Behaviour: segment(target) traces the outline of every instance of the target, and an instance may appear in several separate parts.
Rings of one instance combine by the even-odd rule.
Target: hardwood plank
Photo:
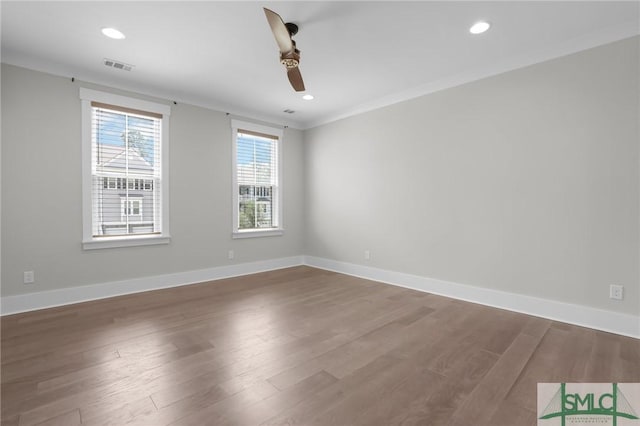
[[[79,410],[76,409],[53,418],[43,422],[37,424],[37,426],[76,426],[81,424],[81,418]]]
[[[215,423],[221,425],[258,425],[264,422],[264,419],[272,418],[288,408],[294,407],[302,401],[313,397],[320,392],[338,381],[339,380],[323,370],[320,372],[307,378],[293,386],[283,391],[278,392],[242,410],[238,410],[230,415],[226,414],[223,419]]]
[[[377,374],[373,375],[360,386],[347,394],[343,395],[336,404],[311,420],[314,424],[351,424],[355,419],[357,414],[363,412],[379,401],[383,401],[391,396],[396,388],[410,377],[421,376],[427,380],[431,380],[435,374],[428,371],[425,367],[405,359],[396,359],[384,354],[385,361],[389,365]],[[354,377],[358,374],[354,372]]]
[[[220,401],[210,405],[198,411],[181,418],[174,422],[168,423],[174,426],[197,426],[205,424],[215,424],[223,418],[230,418],[234,416],[239,416],[246,408],[263,400],[277,393],[277,389],[265,381],[260,381]]]
[[[157,410],[155,411],[144,413],[127,422],[128,425],[141,425],[145,426],[156,425],[166,425],[193,414],[199,412],[203,409],[230,396],[218,386],[208,381],[209,387],[190,392],[187,396],[182,396],[174,395],[171,399],[177,401],[165,406],[161,406],[156,403]],[[152,400],[155,401],[152,394]]]
[[[393,419],[406,413],[412,402],[415,401],[417,395],[426,399],[430,398],[444,383],[446,378],[427,369],[421,369],[415,373],[401,379],[402,381],[389,388],[383,397],[369,403],[368,406],[362,408],[359,413],[356,412],[351,414],[352,424],[365,426],[379,424],[395,424]]]
[[[14,415],[5,417],[3,416],[1,421],[0,422],[3,426],[19,426],[19,415]]]
[[[422,425],[446,425],[449,419],[467,395],[453,379],[444,378],[442,382],[433,382],[429,384],[434,387],[433,391],[420,393],[414,400],[407,405],[406,409],[395,416],[389,423],[391,425],[401,425],[405,426]]]
[[[536,412],[528,410],[517,405],[511,403],[507,401],[503,401],[496,410],[492,418],[487,422],[487,426],[537,426],[537,421]]]
[[[130,401],[119,406],[114,405],[107,408],[101,407],[98,409],[92,409],[92,407],[84,408],[80,410],[83,425],[92,425],[96,426],[101,425],[123,425],[129,423],[136,418],[144,416],[157,411],[153,403],[149,397],[143,397],[139,399]]]
[[[425,424],[442,425],[446,424],[460,405],[493,367],[498,359],[498,355],[482,350],[477,350],[467,358],[460,358],[461,362],[448,372],[449,376],[438,375],[443,379],[431,381],[425,384],[428,390],[415,394],[412,400],[405,404],[403,408],[390,420],[388,424],[418,425]],[[428,346],[414,355],[414,361],[419,364],[424,364],[424,360],[433,356],[434,346]]]
[[[368,364],[338,381],[314,396],[282,412],[275,417],[268,420],[266,424],[272,425],[307,424],[320,424],[314,421],[314,419],[321,416],[328,411],[339,405],[344,397],[346,391],[350,389],[354,390],[366,387],[370,380],[378,375],[378,374],[392,370],[398,366],[397,359],[389,356],[380,356]]]
[[[551,320],[535,317],[527,316],[527,320],[521,332],[524,334],[530,335],[534,337],[542,338],[552,324]]]
[[[492,416],[498,405],[506,396],[534,352],[539,343],[539,339],[525,334],[520,334],[497,362],[488,374],[483,379],[464,402],[456,411],[448,424],[452,426],[462,426],[472,424],[485,424]]]
[[[360,351],[360,339],[367,334],[376,334],[380,336],[388,336],[396,329],[394,325],[391,329],[383,327],[405,316],[406,306],[401,306],[393,310],[384,312],[365,321],[355,321],[346,329],[340,328],[337,336],[321,348],[310,351],[309,355],[296,362],[288,363],[289,367],[285,367],[280,371],[268,377],[269,382],[279,389],[284,389],[306,378],[335,365],[349,362],[349,354]],[[367,315],[368,311],[362,311],[360,315]]]
[[[531,411],[535,411],[537,402],[537,383],[549,383],[566,382],[567,378],[563,375],[564,371],[556,368],[560,359],[560,354],[563,346],[567,340],[567,334],[571,330],[562,330],[555,328],[551,328],[542,338],[541,342],[520,376],[507,395],[506,400],[513,404]]]

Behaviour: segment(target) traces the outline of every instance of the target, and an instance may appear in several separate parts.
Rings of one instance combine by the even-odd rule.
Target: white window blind
[[[79,93],[82,107],[82,217],[83,238],[82,243],[84,249],[98,249],[159,244],[168,244],[170,240],[169,226],[168,159],[169,129],[171,108],[167,105],[80,87]]]
[[[280,146],[282,134],[282,130],[240,121],[232,120],[234,135],[234,237],[238,238],[252,236],[282,235],[281,207],[281,175]]]
[[[278,224],[274,199],[277,195],[278,170],[277,163],[277,137],[259,134],[245,130],[239,128],[237,138],[237,169],[239,222],[238,229],[254,229],[277,228]]]
[[[91,111],[92,237],[137,235],[142,234],[160,234],[161,228],[162,160],[161,162],[162,115],[92,101]]]

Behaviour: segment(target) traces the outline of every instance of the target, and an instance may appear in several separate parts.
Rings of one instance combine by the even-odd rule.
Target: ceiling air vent
[[[131,71],[134,66],[133,65],[124,63],[120,61],[104,58],[104,63],[106,66],[118,69],[127,71]]]
[[[290,109],[286,109],[282,112],[288,113],[286,114],[291,114],[295,113],[295,111]]]

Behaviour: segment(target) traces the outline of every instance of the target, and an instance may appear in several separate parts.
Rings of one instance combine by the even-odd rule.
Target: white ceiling
[[[263,2],[174,1],[108,2],[84,1],[60,2],[5,1],[1,2],[3,62],[87,81],[300,128],[306,128],[430,92],[631,36],[640,33],[639,3],[635,1],[570,2],[398,1],[313,2],[291,1]],[[264,5],[300,27],[296,40],[302,55],[300,67],[307,89],[316,99],[306,102],[290,86],[283,66],[279,64],[277,47],[262,10]],[[483,35],[471,35],[467,29],[478,19],[492,22],[492,28]],[[105,38],[99,30],[107,26],[118,28],[128,37],[121,41]],[[135,65],[131,72],[108,68],[103,64],[104,57]],[[285,109],[296,110],[294,114],[283,113]]]

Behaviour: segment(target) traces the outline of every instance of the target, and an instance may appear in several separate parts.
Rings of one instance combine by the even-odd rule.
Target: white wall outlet
[[[623,300],[624,288],[622,285],[610,285],[610,298],[612,299],[619,300]]]
[[[369,250],[365,250],[364,253],[364,259],[366,260],[370,260],[370,252]]]
[[[235,255],[234,250],[228,250],[228,258],[229,260],[233,260]]]
[[[23,283],[26,284],[31,284],[35,282],[35,278],[34,271],[25,271],[23,274]]]

